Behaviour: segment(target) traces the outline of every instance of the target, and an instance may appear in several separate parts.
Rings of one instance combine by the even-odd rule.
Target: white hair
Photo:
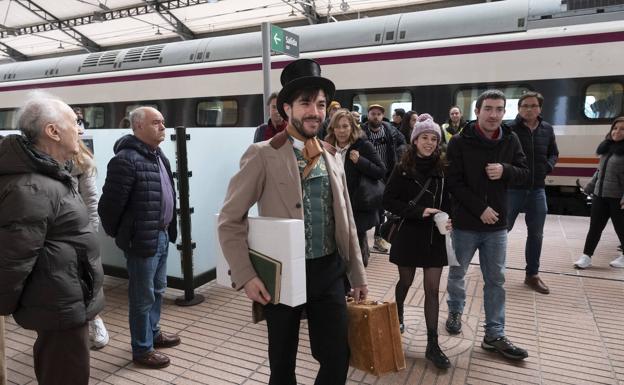
[[[132,110],[129,114],[129,121],[130,119],[132,129],[135,130],[138,126],[138,125],[144,121],[146,114],[147,110],[149,109],[153,109],[152,107],[146,106],[141,106]]]
[[[33,143],[37,142],[46,125],[50,123],[61,123],[63,119],[63,112],[67,109],[72,110],[68,105],[56,97],[40,90],[36,90],[29,94],[28,100],[25,102],[24,106],[20,108],[17,119],[19,128],[29,141]]]

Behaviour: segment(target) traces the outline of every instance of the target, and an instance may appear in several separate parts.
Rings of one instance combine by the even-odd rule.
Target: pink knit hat
[[[435,123],[432,116],[427,113],[424,113],[419,115],[413,129],[411,134],[410,143],[412,143],[416,140],[418,136],[426,132],[430,132],[435,134],[438,138],[438,143],[441,139],[441,130],[438,124]]]

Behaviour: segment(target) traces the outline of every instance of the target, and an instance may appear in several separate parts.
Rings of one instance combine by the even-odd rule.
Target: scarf
[[[306,165],[302,175],[302,179],[306,179],[313,167],[315,166],[323,152],[321,145],[316,137],[308,138],[303,137],[293,126],[289,124],[286,129],[287,133],[292,137],[304,142],[304,147],[302,151],[304,159],[306,160]]]
[[[624,155],[624,140],[616,142],[611,139],[606,139],[600,143],[596,151],[597,155],[603,155],[608,153],[612,153],[618,155]]]

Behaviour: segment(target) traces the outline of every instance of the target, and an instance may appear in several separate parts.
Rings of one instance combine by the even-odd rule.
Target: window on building
[[[588,86],[585,91],[584,108],[584,115],[590,119],[610,119],[618,116],[622,113],[624,85],[618,83],[596,83]]]
[[[235,100],[228,100],[214,99],[216,100],[202,101],[197,104],[196,122],[199,127],[210,127],[233,126],[238,122],[238,102]]]

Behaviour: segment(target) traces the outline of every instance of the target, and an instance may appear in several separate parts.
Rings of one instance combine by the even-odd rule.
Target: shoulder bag
[[[396,236],[400,230],[405,219],[400,215],[396,215],[386,211],[385,215],[387,219],[380,227],[380,236],[390,244]],[[432,178],[430,176],[424,184],[422,189],[416,197],[408,203],[410,207],[411,206],[415,205],[422,196],[429,186],[431,182]]]

